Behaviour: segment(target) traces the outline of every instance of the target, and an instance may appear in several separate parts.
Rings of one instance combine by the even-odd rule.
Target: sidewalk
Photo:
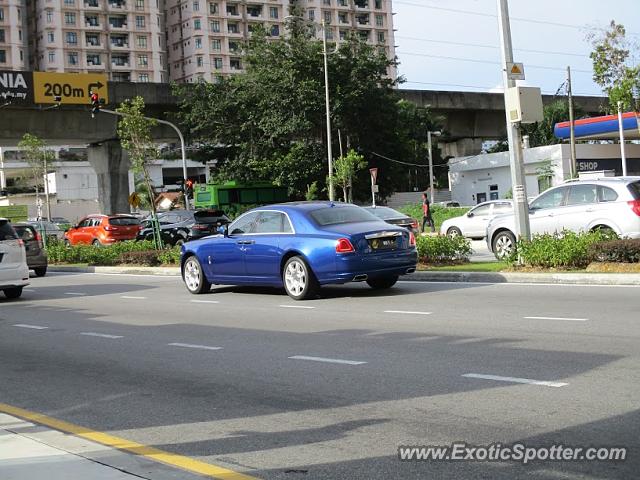
[[[133,480],[147,479],[160,480],[195,479],[193,475],[117,450],[71,435],[37,425],[7,414],[0,414],[0,476],[2,480]]]

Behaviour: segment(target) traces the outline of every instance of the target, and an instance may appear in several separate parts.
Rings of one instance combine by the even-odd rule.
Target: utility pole
[[[514,209],[516,224],[516,236],[526,240],[530,240],[530,229],[526,185],[521,138],[519,126],[511,121],[508,109],[505,108],[510,158],[510,163],[513,197],[515,205]],[[516,82],[509,77],[508,64],[513,64],[513,52],[509,17],[508,0],[497,0],[499,27],[501,40],[502,62],[504,85],[505,107],[507,103],[508,89],[516,86]]]
[[[430,202],[433,204],[435,200],[434,174],[433,169],[433,164],[432,141],[432,136],[440,136],[442,132],[438,131],[427,131],[428,145],[428,156],[429,162],[430,198]]]
[[[48,177],[48,151],[45,150],[43,155],[44,171],[44,181],[45,193],[47,212],[47,219],[50,223],[51,219],[51,209],[49,192]]]
[[[620,144],[621,152],[622,172],[622,176],[627,176],[627,169],[626,154],[625,141],[623,121],[623,102],[619,100],[617,104],[618,108],[618,118],[619,128]]]
[[[4,168],[4,155],[2,147],[0,147],[0,190],[5,190],[6,188],[6,180]]]
[[[572,178],[577,177],[577,164],[576,145],[575,134],[574,111],[572,92],[571,70],[569,65],[567,68],[567,83],[568,103],[569,107],[570,129],[571,164],[570,173]]]
[[[327,127],[327,153],[328,157],[329,191],[329,200],[334,201],[333,174],[332,149],[331,130],[330,107],[329,79],[328,70],[328,54],[327,49],[326,26],[324,18],[321,23],[322,27],[323,47],[324,66],[325,86],[326,121]]]

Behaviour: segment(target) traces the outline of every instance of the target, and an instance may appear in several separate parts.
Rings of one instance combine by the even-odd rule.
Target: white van
[[[23,287],[29,284],[29,273],[26,261],[26,254],[23,241],[19,238],[8,219],[4,218],[0,218],[0,288],[4,293],[6,297],[12,299],[20,297],[22,293]]]

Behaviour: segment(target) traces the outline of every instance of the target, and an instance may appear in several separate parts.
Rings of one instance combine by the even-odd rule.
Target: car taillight
[[[354,247],[353,246],[350,241],[346,238],[342,238],[338,240],[336,247],[336,253],[351,253],[355,251]]]
[[[415,229],[417,229],[419,228],[419,224],[417,220],[416,219],[412,219],[411,223],[411,227]]]
[[[409,245],[411,246],[415,246],[416,244],[416,240],[415,236],[413,232],[409,232]]]
[[[110,225],[106,225],[104,228],[105,231],[111,231],[116,230],[116,228]]]
[[[36,231],[35,236],[35,240],[39,242],[43,241],[42,240],[42,237],[40,233]]]
[[[628,203],[633,211],[636,215],[640,216],[640,199],[636,200],[630,201]]]

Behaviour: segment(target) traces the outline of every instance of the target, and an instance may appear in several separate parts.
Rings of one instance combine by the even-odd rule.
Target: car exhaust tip
[[[410,267],[412,268],[408,268],[406,271],[407,274],[413,273],[417,270],[416,269],[415,267]]]
[[[366,281],[368,277],[368,275],[364,274],[359,274],[361,275],[356,275],[353,279],[354,282],[359,282]]]

